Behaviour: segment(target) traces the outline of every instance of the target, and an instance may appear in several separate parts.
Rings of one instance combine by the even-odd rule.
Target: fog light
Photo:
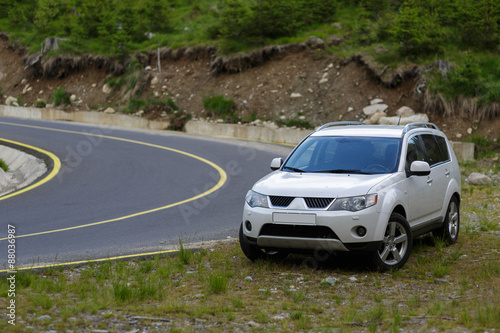
[[[245,221],[245,229],[246,227],[247,231],[251,231],[252,229],[252,223],[251,225],[250,221]]]
[[[359,226],[356,230],[357,235],[360,237],[364,237],[366,235],[367,231],[367,229],[365,227],[361,226]]]

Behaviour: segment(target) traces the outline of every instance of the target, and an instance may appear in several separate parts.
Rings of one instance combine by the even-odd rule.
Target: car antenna
[[[400,121],[402,116],[400,115],[399,119],[398,120],[398,125],[397,123],[398,127],[400,125]]]

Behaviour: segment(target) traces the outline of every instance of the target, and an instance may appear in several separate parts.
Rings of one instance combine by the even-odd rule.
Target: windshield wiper
[[[283,169],[287,169],[293,171],[303,173],[307,171],[305,171],[297,168],[286,166],[284,166]]]
[[[316,171],[314,172],[321,173],[347,173],[364,174],[371,174],[373,173],[365,172],[360,170],[354,169],[334,169],[330,170],[326,170]]]

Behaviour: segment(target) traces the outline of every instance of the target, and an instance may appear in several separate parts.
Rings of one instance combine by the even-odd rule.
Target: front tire
[[[441,228],[433,231],[434,236],[444,239],[449,245],[456,243],[459,233],[460,222],[459,205],[457,198],[453,196],[450,201],[447,210],[444,222]]]
[[[396,213],[392,213],[386,228],[384,238],[380,246],[373,254],[373,263],[379,271],[383,271],[399,269],[404,266],[410,255],[412,250],[412,238],[410,226],[405,217]]]
[[[288,253],[284,251],[265,251],[257,246],[248,244],[243,233],[243,225],[241,223],[239,233],[239,240],[242,251],[249,260],[254,261],[261,259],[266,259],[281,260],[285,258],[288,254]]]

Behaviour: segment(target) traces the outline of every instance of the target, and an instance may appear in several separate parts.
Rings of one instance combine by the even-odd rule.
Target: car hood
[[[262,194],[277,196],[314,197],[346,197],[366,194],[377,184],[392,175],[388,174],[367,175],[359,174],[340,174],[318,173],[299,173],[279,171],[275,171],[262,178],[253,186],[253,190]]]

